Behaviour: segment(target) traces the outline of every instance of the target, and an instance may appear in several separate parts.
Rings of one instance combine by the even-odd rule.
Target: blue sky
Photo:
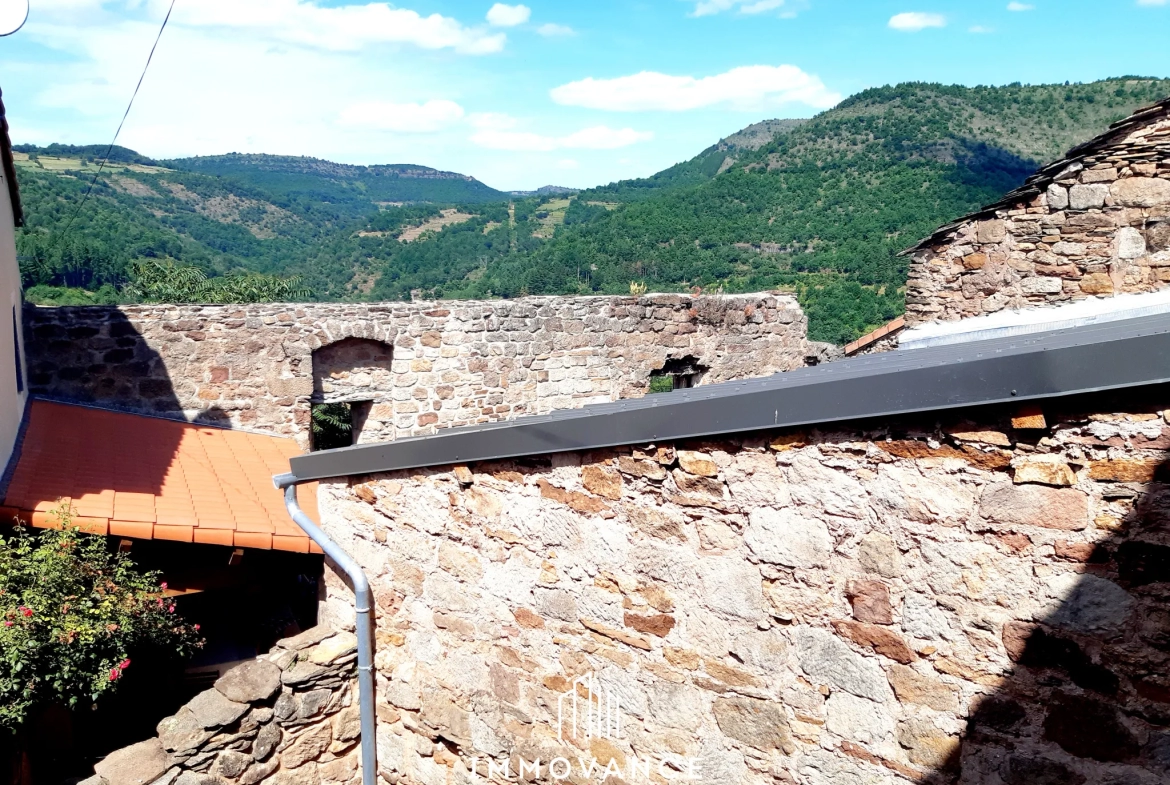
[[[685,159],[747,124],[770,117],[808,117],[867,87],[913,80],[973,85],[1081,81],[1126,74],[1170,77],[1170,0],[737,0],[529,0],[511,5],[461,0],[406,0],[396,3],[325,0],[179,0],[119,142],[156,158],[236,151],[310,155],[348,163],[417,163],[470,174],[499,189],[527,189],[550,183],[585,186],[649,174]],[[105,143],[117,125],[170,0],[32,0],[29,21],[19,33],[0,40],[0,80],[15,142]],[[0,19],[23,10],[24,0],[0,0]]]

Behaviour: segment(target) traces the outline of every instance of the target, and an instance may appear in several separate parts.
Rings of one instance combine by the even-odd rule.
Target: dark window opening
[[[351,444],[358,444],[367,419],[371,412],[373,401],[353,401],[349,403],[351,415]]]
[[[12,313],[13,341],[15,364],[15,373],[17,390],[18,394],[24,392],[24,384],[23,373],[20,350],[20,338],[19,325],[15,306],[13,306]]]
[[[681,389],[688,389],[699,385],[708,367],[700,364],[694,356],[687,356],[682,358],[670,358],[666,360],[662,369],[651,373],[649,392],[653,393],[668,392]]]
[[[338,402],[334,403],[311,403],[311,429],[313,450],[325,450],[351,446],[355,441],[353,411],[349,403]]]

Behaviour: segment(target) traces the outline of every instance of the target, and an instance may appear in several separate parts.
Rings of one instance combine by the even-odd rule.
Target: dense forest
[[[353,167],[312,159],[238,154],[157,162],[120,147],[96,181],[84,209],[77,209],[104,150],[94,147],[16,148],[28,223],[18,239],[27,296],[38,302],[102,302],[184,295],[137,280],[170,265],[192,278],[191,298],[218,301],[252,292],[319,299],[406,299],[412,295],[485,298],[558,293],[629,293],[632,283],[660,291],[786,290],[796,292],[809,315],[812,337],[843,343],[902,311],[907,266],[897,253],[945,222],[994,200],[1041,165],[1141,106],[1170,95],[1170,80],[1127,78],[1084,84],[968,88],[916,83],[868,90],[809,120],[761,122],[650,178],[620,182],[572,194],[554,188],[532,196],[505,195],[469,177],[408,165]]]

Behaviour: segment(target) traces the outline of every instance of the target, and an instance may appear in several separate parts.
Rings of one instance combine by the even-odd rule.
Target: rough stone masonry
[[[1170,774],[1170,500],[1163,467],[1170,453],[1170,389],[1073,398],[1022,411],[994,407],[821,431],[792,431],[385,474],[322,486],[323,525],[371,576],[377,603],[378,750],[383,782],[432,785],[467,782],[534,764],[562,758],[572,763],[573,782],[598,781],[612,762],[623,781],[680,782],[693,764],[699,782],[843,785],[944,782],[990,785],[1165,783]],[[589,673],[597,690],[621,703],[621,731],[606,738],[558,731],[558,703]],[[337,626],[352,622],[352,597],[337,576],[329,573],[323,619]],[[642,762],[655,763],[646,781]]]
[[[1002,310],[1057,304],[1087,297],[1152,291],[1166,287],[1170,281],[1170,100],[1120,123],[1118,128],[1070,152],[1070,157],[1042,169],[1027,185],[987,211],[941,230],[914,251],[907,292],[906,317],[908,326],[936,320],[954,320]]]
[[[258,785],[313,785],[354,782],[359,775],[360,720],[355,698],[356,635],[319,626],[279,642],[268,655],[232,668],[207,689],[157,725],[158,736],[111,753],[95,766],[95,774],[80,785]]]
[[[645,394],[651,374],[673,360],[704,369],[703,382],[762,376],[803,366],[809,349],[805,317],[793,296],[753,294],[722,296],[650,295],[639,297],[538,297],[486,302],[447,301],[410,303],[26,308],[24,317],[32,394],[176,418],[219,423],[295,436],[307,443],[310,402],[342,401],[360,404],[364,422],[358,442],[379,441],[455,425],[472,424]]]

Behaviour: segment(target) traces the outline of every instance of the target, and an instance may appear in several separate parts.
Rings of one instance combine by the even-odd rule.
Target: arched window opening
[[[320,348],[313,352],[313,394],[311,400],[311,441],[314,450],[342,447],[366,441],[374,441],[381,437],[383,423],[371,421],[370,417],[376,403],[390,400],[393,383],[392,367],[393,347],[385,342],[360,338],[346,338]]]

